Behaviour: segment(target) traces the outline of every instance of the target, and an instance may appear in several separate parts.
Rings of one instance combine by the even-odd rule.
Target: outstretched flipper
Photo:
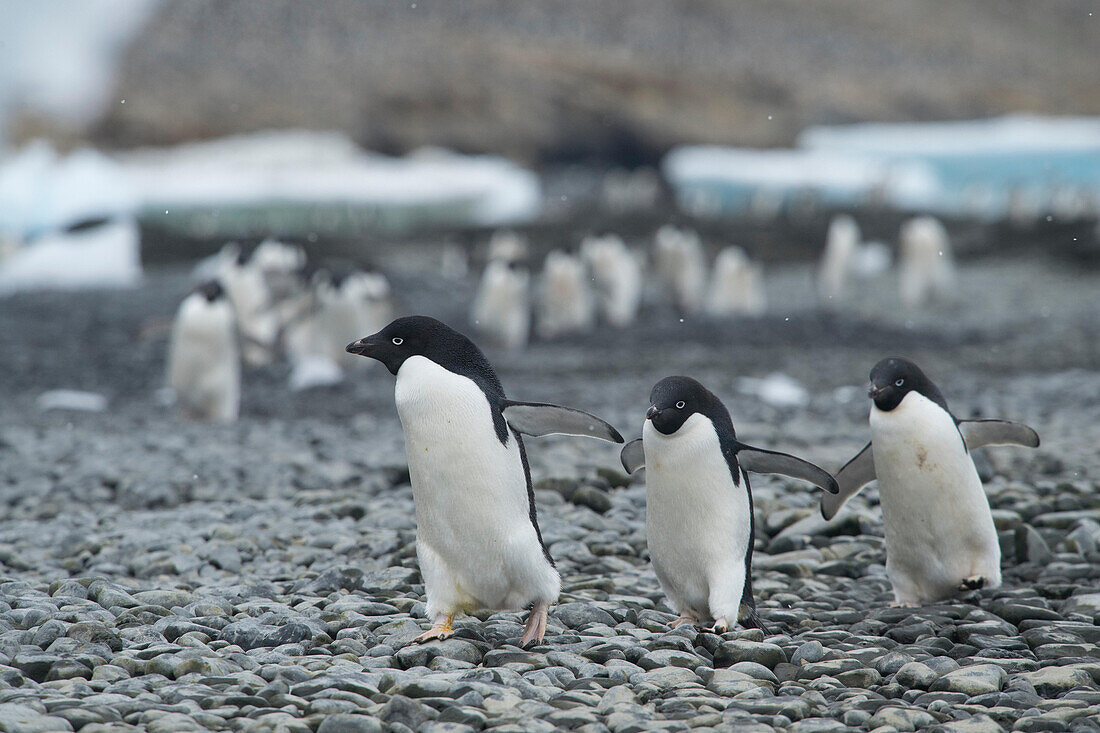
[[[621,461],[624,468],[628,474],[632,474],[645,466],[645,457],[642,438],[638,438],[631,441],[624,446],[620,455]]]
[[[553,434],[560,434],[592,437],[616,443],[623,443],[623,437],[614,427],[599,418],[577,409],[544,403],[519,402],[505,399],[502,409],[502,414],[509,425],[519,433],[538,437]]]
[[[844,465],[836,475],[836,480],[840,490],[835,494],[822,497],[820,505],[822,516],[827,520],[832,519],[847,500],[859,493],[862,488],[876,478],[872,449],[870,441],[865,447]]]
[[[1036,431],[1025,424],[1002,420],[992,419],[958,420],[958,427],[968,450],[990,445],[1018,445],[1034,448],[1039,447],[1040,439]]]
[[[737,453],[737,461],[743,469],[757,473],[768,473],[784,475],[809,482],[829,493],[836,494],[839,490],[837,482],[830,474],[812,463],[788,454],[756,448],[743,444],[738,444]]]

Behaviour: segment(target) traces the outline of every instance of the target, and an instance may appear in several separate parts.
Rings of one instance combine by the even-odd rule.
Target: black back
[[[902,357],[891,357],[880,360],[870,371],[871,387],[870,395],[879,410],[890,411],[897,407],[908,393],[917,392],[938,405],[950,414],[946,400],[940,391],[915,363]]]
[[[743,620],[744,625],[759,624],[755,611],[755,602],[752,590],[752,559],[755,541],[755,522],[752,493],[747,474],[740,468],[736,455],[743,445],[736,439],[735,430],[728,410],[720,399],[694,378],[683,376],[670,376],[659,381],[652,389],[650,399],[652,406],[647,414],[655,429],[666,435],[673,435],[694,414],[698,413],[710,420],[718,437],[722,454],[726,461],[735,485],[743,485],[748,496],[750,531],[745,560],[745,583],[741,602],[751,609],[750,617]]]
[[[506,398],[501,382],[484,354],[469,338],[438,320],[427,316],[410,316],[396,319],[380,331],[348,347],[349,352],[358,353],[379,360],[395,375],[410,356],[423,356],[447,370],[471,379],[486,396],[498,439],[506,446],[510,433],[517,442],[524,471],[529,503],[529,516],[547,560],[554,566],[553,560],[543,541],[538,523],[531,476],[524,444],[518,432],[510,429],[502,413]],[[353,350],[359,344],[363,344],[364,351]]]

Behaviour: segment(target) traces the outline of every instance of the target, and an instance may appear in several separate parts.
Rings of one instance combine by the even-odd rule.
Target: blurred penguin
[[[694,314],[701,308],[706,283],[705,260],[703,248],[698,235],[693,231],[666,225],[657,230],[655,237],[654,267],[665,291],[682,314]]]
[[[651,209],[660,200],[661,186],[659,175],[651,168],[643,167],[632,170],[617,168],[610,170],[602,179],[600,196],[603,207],[612,213],[620,214]]]
[[[766,305],[761,265],[751,262],[742,248],[735,246],[730,246],[721,250],[717,256],[711,274],[705,306],[706,313],[711,316],[722,317],[740,314],[749,315],[758,315],[764,312]]]
[[[482,276],[471,311],[471,319],[475,327],[490,343],[510,349],[519,349],[525,346],[529,337],[531,316],[530,307],[530,276],[526,269],[516,264],[497,259],[489,262]]]
[[[935,297],[945,297],[951,294],[955,279],[955,268],[946,229],[935,217],[922,216],[911,219],[903,224],[899,233],[900,264],[899,269],[899,294],[903,304],[910,308],[920,307]]]
[[[488,246],[488,261],[502,261],[508,263],[517,263],[526,261],[528,254],[528,243],[526,237],[512,230],[497,230],[491,236]]]
[[[609,324],[616,327],[623,327],[633,322],[638,310],[642,293],[642,261],[628,249],[622,239],[618,235],[610,234],[600,237],[588,237],[581,243],[581,257],[589,267],[595,287],[597,304],[600,317]]]
[[[550,251],[545,260],[538,293],[536,331],[540,338],[552,338],[561,334],[583,332],[591,329],[595,324],[595,303],[589,286],[587,270],[580,258],[560,250]]]
[[[170,339],[167,380],[185,417],[204,420],[232,421],[238,418],[240,397],[240,362],[237,327],[233,307],[222,284],[212,280],[202,285],[184,299],[177,312]]]
[[[345,351],[345,344],[356,338],[352,334],[377,331],[393,318],[389,283],[384,275],[376,272],[326,267],[316,271],[311,278],[311,297],[309,303],[287,327],[283,336],[284,349],[292,365],[290,384],[296,390],[336,383],[342,380],[344,370],[355,367],[363,361],[351,359]]]
[[[818,273],[818,287],[821,298],[827,302],[845,299],[849,291],[849,283],[861,238],[861,232],[855,220],[850,215],[840,215],[833,218],[828,229],[825,246]]]

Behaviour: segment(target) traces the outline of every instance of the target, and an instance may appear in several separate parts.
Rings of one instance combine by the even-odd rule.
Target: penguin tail
[[[755,628],[759,629],[766,635],[770,635],[770,631],[761,618],[754,606],[743,606],[741,617],[739,620],[743,628]]]

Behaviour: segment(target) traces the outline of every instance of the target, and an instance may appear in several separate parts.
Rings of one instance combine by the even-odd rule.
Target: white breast
[[[647,536],[652,561],[667,595],[677,611],[692,610],[703,619],[727,617],[732,611],[731,627],[736,621],[744,583],[744,562],[750,535],[750,508],[748,494],[744,486],[735,484],[711,421],[698,413],[691,416],[675,434],[667,436],[657,431],[648,420],[643,427],[643,444],[646,460],[647,508]],[[733,608],[714,608],[716,604]]]
[[[418,526],[418,544],[427,547],[419,552],[429,597],[429,614],[434,606],[447,611],[474,608],[518,608],[537,599],[549,602],[557,598],[558,576],[545,558],[530,518],[525,476],[516,439],[510,435],[504,445],[497,436],[488,399],[471,379],[454,373],[419,355],[406,360],[397,374],[395,398],[404,431]],[[427,555],[443,568],[423,567]]]
[[[951,415],[921,394],[911,391],[893,411],[885,412],[872,406],[870,420],[875,468],[879,486],[885,528],[888,570],[899,601],[921,602],[949,597],[965,577],[983,575],[989,588],[1000,583],[1000,551],[988,503],[975,468]]]

